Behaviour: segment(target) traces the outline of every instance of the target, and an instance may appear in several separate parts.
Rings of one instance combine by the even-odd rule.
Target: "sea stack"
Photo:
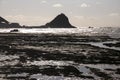
[[[46,27],[51,28],[75,28],[75,27],[71,25],[68,18],[65,14],[62,13],[56,17],[54,18],[56,19],[54,19],[50,22],[45,25]]]

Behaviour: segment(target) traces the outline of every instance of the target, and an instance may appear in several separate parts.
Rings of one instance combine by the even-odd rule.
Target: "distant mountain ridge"
[[[73,26],[70,24],[68,17],[64,14],[62,13],[57,16],[50,22],[42,26],[20,26],[19,23],[10,23],[6,20],[4,18],[0,17],[0,28],[77,28]]]

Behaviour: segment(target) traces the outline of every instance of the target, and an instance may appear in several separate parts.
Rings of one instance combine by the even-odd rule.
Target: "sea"
[[[89,35],[94,36],[94,35],[97,36],[109,36],[113,38],[120,38],[120,27],[95,27],[91,28],[87,27],[82,27],[78,28],[0,28],[0,33],[10,33],[12,29],[13,30],[17,29],[19,31],[17,32],[12,32],[15,33],[39,33],[37,34],[42,33],[46,33],[61,34],[74,34],[83,35],[87,35],[91,36]]]

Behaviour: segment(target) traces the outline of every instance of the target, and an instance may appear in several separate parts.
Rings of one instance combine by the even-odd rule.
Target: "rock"
[[[45,25],[46,27],[51,28],[75,28],[75,27],[71,25],[68,18],[65,14],[62,13],[56,17],[54,18],[56,19],[54,19],[50,22]]]
[[[10,24],[9,23],[9,22],[3,18],[1,16],[0,19],[0,23]]]
[[[18,28],[20,28],[22,27],[18,24],[20,23],[12,23],[9,25],[12,29],[12,27]]]
[[[77,28],[75,27],[70,24],[68,17],[64,14],[62,13],[56,17],[54,18],[56,19],[54,19],[50,22],[44,25],[40,26],[32,26],[26,27],[28,26],[22,26],[18,24],[20,23],[10,23],[6,20],[4,18],[0,17],[0,28]]]
[[[5,19],[1,17],[0,18],[0,28],[20,28],[22,27],[18,24],[20,23],[11,23],[9,22]]]
[[[19,30],[18,29],[14,29],[9,32],[19,32]]]

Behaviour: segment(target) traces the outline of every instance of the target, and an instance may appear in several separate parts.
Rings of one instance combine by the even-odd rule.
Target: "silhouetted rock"
[[[62,13],[56,17],[54,18],[56,19],[54,19],[50,22],[45,25],[39,26],[20,26],[19,23],[10,23],[6,20],[4,18],[0,17],[0,28],[77,28],[73,26],[72,26],[69,21],[68,17]]]
[[[8,26],[17,28],[21,27],[19,24],[19,23],[12,23]]]
[[[62,14],[59,15],[54,19],[50,22],[45,25],[46,27],[51,28],[75,28],[75,27],[71,25],[67,16],[62,13]]]
[[[18,24],[20,23],[10,23],[6,20],[4,18],[0,17],[0,28],[20,28],[22,27]]]
[[[1,17],[0,18],[0,25],[2,23],[9,24],[9,22],[8,21]]]
[[[9,32],[19,32],[19,30],[18,29],[14,29]]]

